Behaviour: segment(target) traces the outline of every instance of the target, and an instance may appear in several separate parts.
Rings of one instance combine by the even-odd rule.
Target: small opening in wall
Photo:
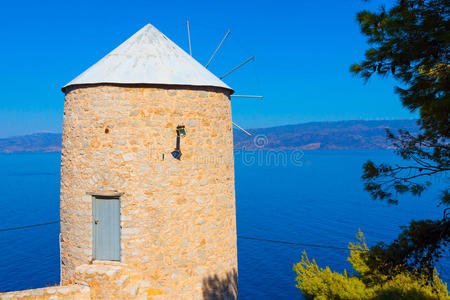
[[[105,128],[105,134],[108,134],[109,132],[109,128]]]

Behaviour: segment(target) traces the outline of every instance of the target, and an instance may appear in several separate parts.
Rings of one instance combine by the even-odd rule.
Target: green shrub
[[[319,300],[332,299],[352,300],[377,299],[398,299],[419,300],[450,299],[446,283],[441,280],[435,270],[432,283],[424,277],[410,272],[402,272],[392,276],[379,273],[370,269],[365,260],[365,252],[370,251],[360,230],[357,236],[358,242],[354,244],[349,242],[350,257],[348,257],[348,261],[352,264],[355,274],[349,275],[345,269],[343,274],[331,271],[329,267],[323,268],[319,268],[315,260],[310,260],[304,251],[300,262],[294,265],[293,269],[297,274],[296,279],[297,283],[296,287],[300,289],[306,299],[315,299]]]

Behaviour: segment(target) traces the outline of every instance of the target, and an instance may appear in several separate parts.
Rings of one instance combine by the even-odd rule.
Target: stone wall
[[[90,292],[90,288],[86,286],[79,285],[73,284],[74,285],[62,286],[57,286],[38,289],[27,290],[14,292],[4,293],[0,294],[0,300],[14,300],[18,299],[25,300],[85,300],[91,300]]]
[[[133,283],[144,283],[145,288],[169,298],[178,295],[189,295],[190,299],[203,299],[213,285],[207,283],[212,279],[219,283],[237,272],[234,178],[231,108],[228,90],[217,88],[126,86],[97,85],[70,88],[66,91],[64,117],[61,169],[61,217],[62,283],[74,283],[77,266],[92,263],[92,197],[89,193],[100,194],[121,193],[121,268],[126,271],[129,281]],[[174,159],[171,154],[176,145],[176,125],[186,125],[187,136],[181,138],[182,160]],[[236,290],[236,282],[230,282],[227,289]]]

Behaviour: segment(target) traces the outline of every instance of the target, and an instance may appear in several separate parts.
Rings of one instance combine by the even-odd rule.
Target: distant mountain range
[[[28,135],[20,136],[16,136],[4,138],[0,138],[0,153],[28,152],[57,152],[61,150],[61,133],[53,133],[43,132],[41,133],[36,133]]]
[[[321,122],[316,122],[256,129],[248,129],[252,136],[247,135],[239,129],[234,129],[234,144],[236,149],[287,149],[291,150],[298,149],[308,150],[323,149],[388,149],[393,147],[386,139],[385,129],[388,128],[395,132],[399,129],[405,129],[411,132],[418,132],[418,127],[415,120],[371,121],[365,121],[355,120],[353,121]],[[61,150],[61,133],[48,133],[44,132],[27,135],[4,138],[0,138],[0,153],[31,152],[57,152]]]
[[[393,146],[386,140],[386,129],[391,129],[394,133],[400,129],[404,129],[416,134],[419,129],[415,120],[393,120],[371,121],[351,120],[349,121],[323,122],[315,122],[248,130],[253,136],[249,136],[240,130],[235,129],[234,134],[234,145],[236,149],[288,149],[292,150],[297,149],[307,150],[324,149],[389,149]]]

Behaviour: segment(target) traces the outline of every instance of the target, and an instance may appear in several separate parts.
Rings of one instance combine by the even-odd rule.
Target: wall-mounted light
[[[186,132],[185,127],[184,125],[178,125],[176,129],[177,137],[175,150],[171,152],[172,156],[176,159],[180,160],[182,155],[180,147],[180,137],[182,137],[186,136]]]
[[[177,134],[178,137],[182,137],[186,135],[186,133],[185,126],[183,125],[178,125],[176,130]]]

